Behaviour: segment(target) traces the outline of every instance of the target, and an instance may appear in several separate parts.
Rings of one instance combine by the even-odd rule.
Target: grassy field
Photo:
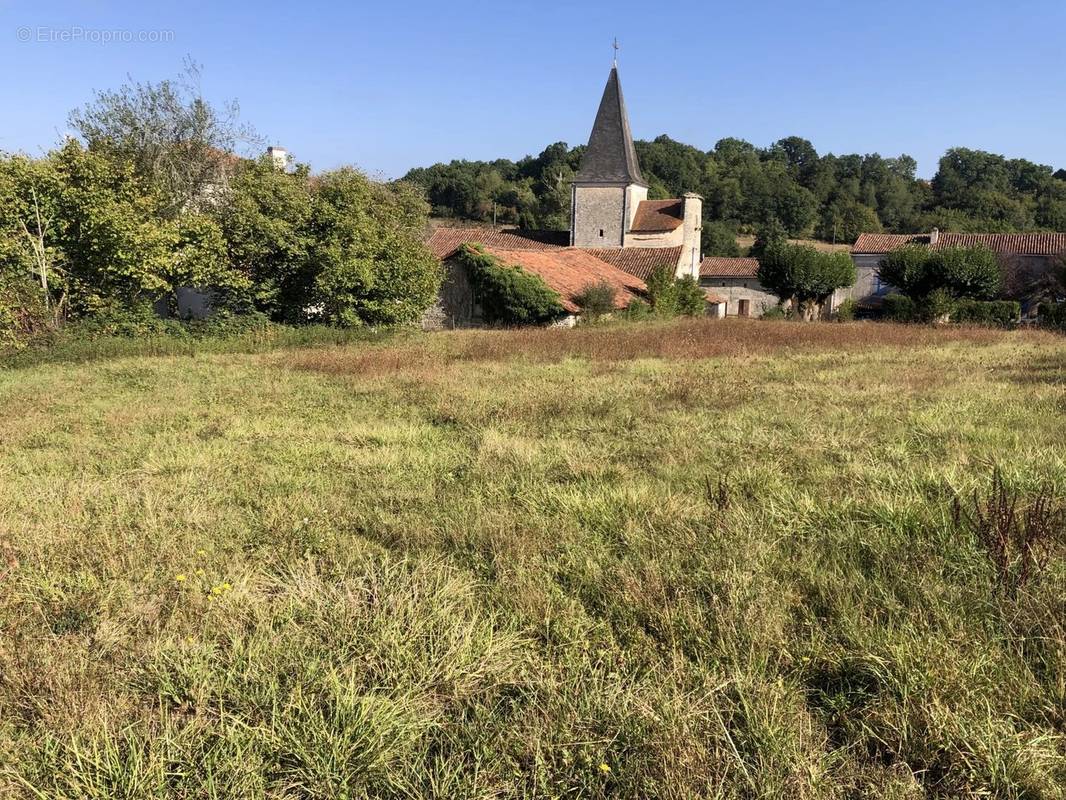
[[[1048,481],[1066,497],[1066,340],[1043,334],[912,327],[703,320],[562,331],[464,332],[273,352],[143,356],[0,370],[0,797],[276,797],[1063,798],[1066,794],[1066,575],[1061,540],[1046,569],[1011,598],[997,592],[988,560],[972,534],[952,522],[952,497],[987,487],[995,463],[1010,486],[1029,494]]]

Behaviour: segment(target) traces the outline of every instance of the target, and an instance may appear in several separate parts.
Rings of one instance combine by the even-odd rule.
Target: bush
[[[1039,307],[1039,314],[1040,324],[1045,327],[1066,332],[1066,303],[1042,303]]]
[[[918,308],[920,320],[928,322],[948,321],[956,308],[956,302],[948,290],[941,288],[931,291],[920,303]]]
[[[678,287],[673,268],[663,265],[654,269],[646,281],[649,300],[651,307],[657,315],[667,317],[676,316],[679,312]]]
[[[166,319],[159,316],[150,304],[143,302],[124,305],[116,301],[98,311],[68,323],[63,330],[64,338],[91,340],[104,337],[132,338],[162,336],[185,336],[188,332],[186,326],[176,319]]]
[[[558,293],[549,288],[539,276],[525,271],[519,267],[502,265],[496,258],[486,252],[478,245],[467,244],[459,251],[457,258],[467,270],[486,321],[492,323],[515,324],[546,323],[565,314]]]
[[[604,280],[598,283],[587,285],[582,292],[575,296],[574,300],[581,308],[584,315],[589,319],[594,321],[615,311],[616,307],[616,289]]]
[[[657,315],[665,317],[671,317],[679,315],[690,316],[702,316],[706,309],[706,295],[696,280],[689,276],[679,279],[675,278],[674,269],[666,266],[656,268],[646,282],[651,305]]]
[[[634,298],[627,306],[623,313],[625,319],[632,321],[646,320],[654,316],[654,311],[649,303],[639,299]]]
[[[927,296],[936,289],[943,289],[955,297],[967,297],[979,299],[990,299],[996,296],[1002,285],[1002,269],[995,253],[985,247],[961,248],[947,248],[934,251],[922,246],[913,245],[900,248],[889,254],[879,267],[879,278],[914,299]]]
[[[20,277],[6,276],[0,273],[0,349],[13,349],[20,348],[35,334],[50,327],[52,322],[51,316],[45,304],[42,292],[30,281]]]
[[[706,312],[707,302],[705,293],[696,280],[690,276],[685,276],[677,281],[677,301],[678,313],[684,316],[703,316]]]
[[[882,306],[883,316],[886,320],[897,322],[914,322],[917,318],[917,305],[914,300],[905,295],[892,293],[884,297]]]
[[[1017,325],[1021,311],[1020,303],[1016,301],[984,301],[965,299],[957,302],[952,321],[957,323],[981,325],[993,327],[1011,328]]]
[[[789,318],[789,312],[780,304],[765,309],[761,315],[760,318],[764,320],[784,320]]]
[[[420,232],[425,220],[425,203],[408,191],[378,183],[350,167],[317,176],[311,221],[314,240],[307,252],[315,274],[311,291],[313,304],[321,305],[328,322],[348,327],[416,324],[438,295],[442,277],[440,263],[420,242]]]
[[[103,311],[69,322],[57,335],[60,341],[92,341],[108,338],[154,338],[165,337],[179,339],[231,338],[265,331],[273,326],[267,315],[257,312],[237,314],[221,310],[204,319],[184,320],[159,317],[150,305],[141,303],[126,307],[112,306]]]
[[[845,298],[837,308],[835,314],[836,320],[840,322],[849,322],[854,320],[856,316],[856,310],[857,306],[856,301],[852,298]]]

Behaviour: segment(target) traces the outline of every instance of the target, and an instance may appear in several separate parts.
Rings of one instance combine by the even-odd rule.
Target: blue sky
[[[620,71],[635,137],[650,138],[663,133],[706,150],[728,135],[763,146],[793,133],[810,139],[819,152],[907,153],[919,160],[919,174],[930,177],[946,147],[969,146],[1066,168],[1066,4],[1062,0],[879,2],[630,3],[617,0],[578,3],[372,2],[185,2],[152,7],[142,1],[0,2],[0,149],[40,153],[65,132],[67,112],[90,99],[93,90],[117,87],[128,77],[153,81],[178,74],[187,55],[204,66],[203,93],[213,100],[239,99],[244,120],[318,170],[352,163],[380,176],[400,176],[410,167],[456,158],[521,157],[559,139],[574,144],[585,142],[610,65],[612,36],[621,42]],[[169,42],[103,42],[101,31],[168,32]],[[80,28],[82,41],[62,41],[63,34]]]

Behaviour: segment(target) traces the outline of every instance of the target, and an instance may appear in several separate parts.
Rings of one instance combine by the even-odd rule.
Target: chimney
[[[936,245],[938,242],[940,233],[938,228],[934,227],[931,231],[929,238],[930,245]]]
[[[684,258],[688,263],[688,274],[698,280],[700,263],[702,259],[701,241],[702,229],[702,207],[703,199],[699,194],[688,192],[682,195],[683,211],[683,234]]]
[[[285,170],[288,165],[288,154],[285,148],[270,145],[267,149],[267,154],[270,158],[275,168],[281,170]]]

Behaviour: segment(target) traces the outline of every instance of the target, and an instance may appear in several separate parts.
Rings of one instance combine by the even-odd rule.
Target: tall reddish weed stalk
[[[956,530],[970,530],[993,570],[994,591],[997,596],[1013,599],[1023,588],[1046,570],[1056,543],[1061,541],[1066,527],[1066,508],[1056,496],[1050,484],[1044,483],[1033,497],[1026,497],[1018,490],[1005,485],[1001,471],[998,467],[993,470],[991,486],[984,496],[976,490],[967,504],[957,495],[953,501],[953,522]]]

